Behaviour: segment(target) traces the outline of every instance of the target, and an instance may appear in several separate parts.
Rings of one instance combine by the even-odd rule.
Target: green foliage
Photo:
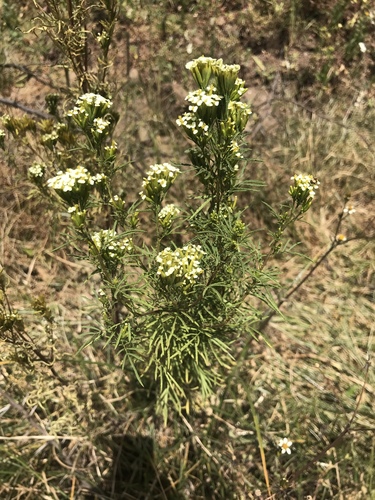
[[[258,249],[243,220],[243,210],[237,207],[236,193],[250,191],[257,183],[241,181],[240,163],[244,161],[243,135],[251,110],[241,99],[246,90],[238,74],[241,66],[224,64],[221,60],[203,56],[187,64],[199,89],[187,94],[188,109],[176,122],[195,145],[188,152],[200,186],[193,207],[179,208],[183,213],[179,227],[160,218],[168,191],[181,173],[181,169],[168,163],[152,165],[142,184],[141,200],[126,205],[115,189],[115,177],[127,167],[117,163],[117,147],[112,137],[118,117],[108,93],[85,92],[91,83],[100,81],[101,67],[97,67],[97,80],[83,65],[86,42],[74,48],[75,41],[67,38],[70,26],[56,32],[52,25],[72,23],[67,16],[72,7],[68,1],[67,11],[59,10],[55,4],[49,13],[41,16],[47,31],[59,48],[63,45],[83,93],[77,98],[73,107],[62,116],[58,108],[59,96],[48,97],[49,107],[57,119],[37,123],[31,119],[3,118],[4,126],[16,137],[26,137],[26,132],[40,133],[29,140],[37,141],[45,162],[31,165],[28,175],[42,193],[61,207],[71,218],[71,240],[82,258],[91,261],[102,279],[102,288],[97,292],[104,309],[103,335],[122,353],[124,370],[131,368],[141,384],[146,374],[157,393],[157,407],[167,421],[170,404],[180,413],[190,408],[198,391],[206,399],[224,379],[225,373],[234,362],[230,345],[237,339],[251,334],[251,327],[262,315],[258,299],[275,308],[270,292],[277,285],[265,270],[263,258],[268,253]],[[307,188],[300,177],[291,189],[290,215],[280,219],[280,228],[271,249],[278,245],[283,231],[310,207],[312,199],[312,177],[307,179]],[[140,211],[142,199],[153,216],[156,237],[147,246],[142,240],[142,228],[133,214]],[[84,30],[83,15],[87,15],[83,3],[76,6],[75,22]],[[118,8],[112,4],[103,7],[110,17]],[[183,246],[176,244],[176,235],[183,233]],[[101,217],[107,218],[107,227],[100,227]],[[102,50],[107,54],[111,39]]]

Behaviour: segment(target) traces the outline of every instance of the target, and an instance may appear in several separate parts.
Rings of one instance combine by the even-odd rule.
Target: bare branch
[[[29,108],[18,102],[17,101],[4,98],[0,97],[0,104],[2,104],[19,109],[25,112],[26,113],[45,119],[52,119],[55,118],[51,115],[42,111],[37,110],[32,108]]]

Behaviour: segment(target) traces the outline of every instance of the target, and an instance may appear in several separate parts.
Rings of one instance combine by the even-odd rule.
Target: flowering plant
[[[177,119],[177,124],[191,142],[188,153],[196,178],[194,202],[184,207],[165,202],[183,174],[182,165],[164,162],[151,165],[144,176],[138,198],[132,203],[126,203],[113,178],[124,166],[118,165],[118,146],[112,138],[117,119],[112,100],[107,94],[87,92],[77,98],[72,108],[59,119],[58,100],[53,101],[57,122],[44,121],[40,126],[45,161],[32,164],[27,176],[43,194],[56,203],[71,219],[71,241],[81,256],[92,263],[102,282],[96,294],[103,308],[100,336],[114,344],[123,357],[122,365],[131,369],[142,384],[151,379],[150,390],[156,390],[158,408],[166,419],[171,403],[177,411],[188,410],[198,394],[208,396],[224,379],[226,371],[236,362],[230,346],[240,337],[251,337],[261,316],[260,301],[275,309],[272,291],[277,285],[275,274],[266,267],[268,259],[279,250],[280,240],[287,225],[299,219],[310,206],[319,183],[311,175],[295,175],[290,190],[291,202],[275,214],[280,226],[272,236],[269,254],[262,252],[248,229],[246,218],[238,200],[238,193],[259,188],[260,182],[243,180],[241,173],[246,157],[244,134],[251,112],[249,104],[241,100],[246,92],[243,80],[239,78],[240,65],[225,65],[222,60],[202,56],[186,65],[199,87],[187,94],[188,110]],[[14,122],[6,117],[3,125],[17,137],[32,129],[29,122]],[[145,243],[141,212],[150,213],[155,230]]]

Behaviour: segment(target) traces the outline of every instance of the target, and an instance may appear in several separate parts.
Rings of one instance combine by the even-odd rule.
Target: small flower
[[[77,99],[76,104],[67,114],[67,116],[72,118],[79,127],[85,130],[87,127],[96,129],[100,128],[99,133],[103,132],[107,125],[103,127],[104,123],[98,122],[96,125],[95,120],[98,119],[102,119],[109,111],[112,106],[112,101],[98,94],[90,93],[85,93]]]
[[[41,183],[43,178],[46,171],[46,165],[36,162],[34,162],[30,168],[29,166],[28,172],[28,176],[29,180],[33,182],[37,185]]]
[[[182,248],[177,248],[175,251],[168,247],[158,254],[155,261],[159,264],[157,274],[164,284],[176,287],[181,287],[186,290],[196,283],[200,275],[204,272],[200,265],[201,264],[201,260],[205,253],[202,249],[200,245],[187,244]]]
[[[209,126],[201,119],[197,117],[195,113],[186,112],[176,120],[177,125],[183,128],[190,139],[197,143],[205,141],[209,134],[208,135]]]
[[[75,169],[69,168],[65,172],[59,171],[56,176],[47,180],[47,186],[52,189],[54,189],[61,198],[71,205],[80,204],[83,206],[87,200],[91,186],[101,183],[105,178],[105,174],[97,174],[93,177],[87,169],[79,165]]]
[[[278,443],[278,445],[281,449],[281,453],[283,454],[288,453],[286,454],[291,454],[291,447],[293,444],[294,443],[287,438],[282,438]]]
[[[99,134],[102,134],[110,126],[110,122],[109,121],[99,117],[100,118],[95,118],[93,121],[94,128],[93,131]]]
[[[358,43],[361,52],[364,53],[367,51],[367,47],[366,46],[363,42],[359,42],[359,45]]]
[[[165,194],[175,180],[180,171],[177,167],[175,167],[168,163],[161,164],[152,165],[147,173],[147,177],[143,179],[142,185],[143,191],[139,193],[142,199],[156,204],[160,204]]]
[[[297,174],[290,178],[294,181],[294,185],[290,186],[289,193],[291,196],[296,207],[301,207],[302,212],[306,212],[311,205],[312,201],[315,196],[315,192],[318,188],[320,184],[318,180],[311,175],[303,174]]]
[[[354,214],[356,211],[353,206],[354,205],[350,204],[348,206],[344,208],[343,213],[349,215]]]
[[[113,230],[101,230],[92,234],[92,241],[97,252],[101,252],[113,261],[117,261],[121,259],[126,253],[130,253],[133,249],[133,245],[132,240],[126,237],[119,235]]]
[[[216,87],[213,85],[211,85],[204,90],[200,89],[196,90],[198,91],[189,92],[185,99],[186,100],[191,103],[189,110],[193,112],[196,112],[200,106],[215,107],[219,106],[220,100],[224,97],[213,93],[216,91]]]
[[[167,205],[160,211],[158,215],[158,219],[161,225],[165,228],[167,228],[171,226],[171,221],[179,215],[180,211],[174,204],[170,204],[168,205]]]
[[[345,243],[343,242],[347,241],[347,237],[343,234],[341,233],[336,236],[336,241],[339,243]]]

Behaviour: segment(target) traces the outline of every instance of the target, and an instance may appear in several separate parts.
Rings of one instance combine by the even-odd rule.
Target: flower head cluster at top
[[[156,258],[156,260],[159,265],[157,272],[157,274],[164,284],[175,287],[181,287],[185,290],[189,288],[196,283],[199,277],[203,272],[201,265],[201,260],[205,253],[199,245],[188,244],[181,248],[173,250],[169,247],[160,252]]]
[[[159,206],[166,193],[175,180],[180,171],[177,167],[175,167],[168,163],[164,163],[162,164],[156,164],[152,165],[147,173],[147,177],[143,179],[142,186],[144,190],[139,193],[142,199]]]
[[[88,195],[91,187],[104,181],[106,175],[102,174],[91,175],[87,169],[79,165],[75,169],[69,168],[65,172],[59,171],[56,176],[47,180],[47,186],[50,188],[55,190],[60,197],[66,201],[69,205],[73,205],[77,204],[83,207],[88,199]]]
[[[131,239],[126,237],[122,237],[113,230],[101,230],[92,234],[92,241],[94,244],[97,251],[106,253],[111,259],[115,260],[119,260],[125,253],[129,253],[133,250],[133,245]]]
[[[321,183],[315,178],[311,175],[305,174],[296,174],[290,179],[294,181],[294,185],[290,186],[289,193],[291,196],[296,207],[301,207],[301,210],[304,212],[309,208],[315,196],[315,193]]]
[[[112,106],[112,101],[98,94],[90,93],[85,93],[77,99],[76,104],[67,114],[80,128],[87,132],[90,131],[93,136],[100,139],[106,131],[107,132],[112,122],[106,118]]]
[[[222,60],[203,56],[187,63],[186,68],[190,70],[200,89],[190,92],[186,98],[189,104],[188,110],[177,119],[177,125],[182,127],[189,138],[199,145],[205,144],[210,136],[215,134],[215,126],[220,122],[227,135],[233,136],[237,133],[243,131],[251,113],[250,107],[246,104],[238,101],[246,91],[243,80],[238,77],[240,65],[225,65]]]

